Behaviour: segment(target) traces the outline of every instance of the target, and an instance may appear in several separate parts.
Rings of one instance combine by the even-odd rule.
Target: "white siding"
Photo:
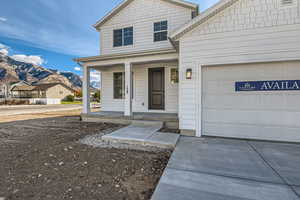
[[[172,84],[170,81],[170,72],[171,68],[177,68],[179,64],[175,63],[161,63],[159,64],[153,64],[133,65],[133,81],[134,79],[133,88],[133,92],[134,96],[133,101],[133,112],[155,112],[178,113],[178,84]],[[153,67],[165,67],[165,111],[160,111],[148,110],[148,69]],[[120,67],[116,68],[113,68],[107,71],[102,71],[102,104],[101,106],[103,111],[124,111],[124,100],[115,100],[113,97],[113,72],[124,72],[124,67]]]
[[[124,67],[115,67],[108,71],[102,71],[101,74],[101,110],[104,111],[119,111],[124,112],[124,100],[120,99],[114,99],[113,94],[114,96],[113,89],[113,73],[116,72],[125,72]]]
[[[148,50],[168,48],[172,48],[170,41],[154,42],[153,39],[153,23],[165,20],[168,20],[168,27],[170,32],[178,28],[184,24],[191,20],[191,14],[192,10],[187,8],[170,3],[165,1],[157,0],[135,0],[122,10],[115,16],[107,22],[101,27],[101,55],[109,54],[124,53],[141,51]],[[130,27],[133,26],[134,32],[133,36],[134,40],[133,45],[129,46],[121,47],[113,47],[113,30],[128,27]]]
[[[201,88],[198,84],[197,78],[201,79],[200,74],[194,73],[192,80],[185,80],[185,69],[192,68],[194,72],[201,71],[196,69],[202,65],[208,65],[257,62],[279,61],[286,60],[299,60],[300,50],[300,42],[299,38],[300,32],[299,2],[298,6],[284,9],[279,7],[279,0],[241,0],[236,3],[205,23],[199,26],[189,33],[188,33],[180,39],[180,75],[181,83],[179,91],[179,107],[180,129],[190,129],[195,130],[199,117],[196,112],[199,99],[196,95]]]

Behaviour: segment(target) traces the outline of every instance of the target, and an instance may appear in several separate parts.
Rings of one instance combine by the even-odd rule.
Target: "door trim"
[[[165,110],[165,67],[159,67],[155,68],[148,68],[148,110],[163,111]],[[152,85],[151,82],[152,80],[151,75],[151,71],[155,71],[153,70],[161,70],[162,72],[162,81],[163,95],[163,99],[162,108],[152,108],[151,105],[151,97],[152,93],[151,86]]]

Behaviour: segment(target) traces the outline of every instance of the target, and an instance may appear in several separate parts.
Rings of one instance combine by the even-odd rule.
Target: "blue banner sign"
[[[271,81],[254,81],[236,82],[235,84],[235,88],[236,92],[241,91],[281,91],[300,90],[300,80],[275,80]]]

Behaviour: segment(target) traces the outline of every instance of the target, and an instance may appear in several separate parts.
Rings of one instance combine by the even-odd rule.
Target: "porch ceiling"
[[[80,62],[83,66],[90,67],[106,67],[111,66],[122,65],[126,63],[137,64],[145,63],[160,62],[177,61],[179,56],[177,51],[174,49],[162,49],[160,50],[155,50],[139,52],[135,52],[120,54],[108,55],[104,55],[91,57],[81,58],[75,59],[76,62]]]

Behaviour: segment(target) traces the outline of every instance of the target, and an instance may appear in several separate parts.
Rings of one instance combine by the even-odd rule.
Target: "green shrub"
[[[72,95],[68,95],[65,99],[65,101],[72,102],[74,102],[74,96]]]

